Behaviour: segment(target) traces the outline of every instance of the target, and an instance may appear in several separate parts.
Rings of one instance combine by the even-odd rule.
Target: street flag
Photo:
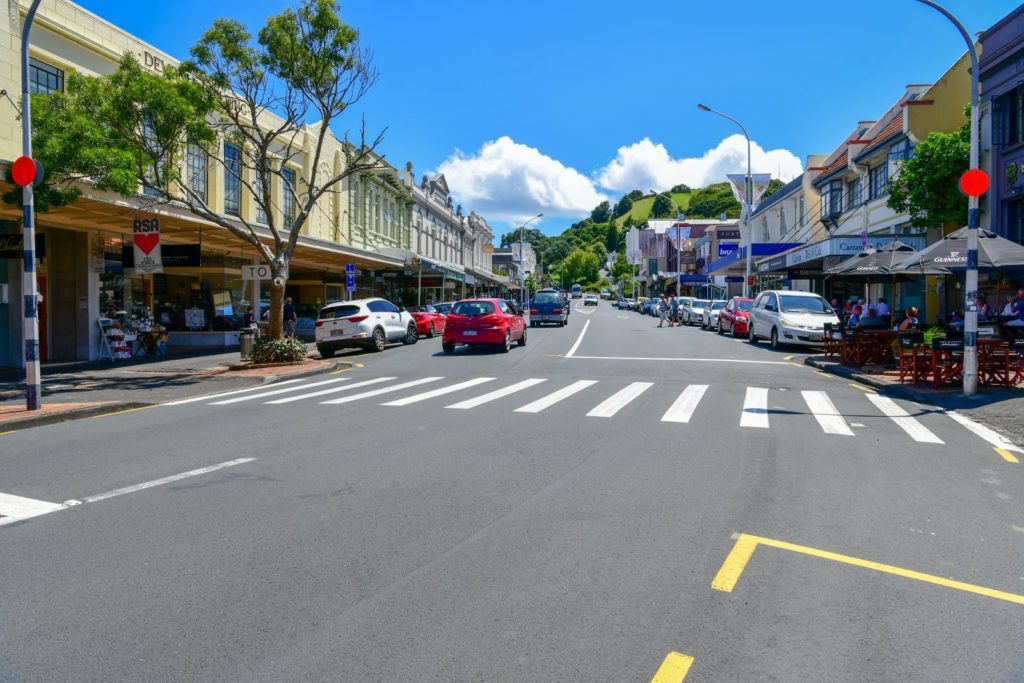
[[[162,273],[162,258],[160,242],[160,226],[158,217],[149,219],[135,219],[133,225],[134,269],[138,273]]]
[[[734,197],[738,203],[745,206],[746,202],[745,182],[746,174],[727,174],[727,178],[734,195]]]
[[[751,211],[758,205],[766,192],[771,181],[771,177],[770,174],[752,174],[753,192],[753,201]]]

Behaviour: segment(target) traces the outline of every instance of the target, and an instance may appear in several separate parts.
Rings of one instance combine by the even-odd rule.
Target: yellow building
[[[151,322],[167,328],[169,347],[222,346],[237,343],[239,324],[251,302],[251,288],[242,285],[242,266],[259,263],[256,250],[219,226],[196,217],[180,205],[157,204],[143,194],[129,199],[100,192],[86,186],[82,197],[71,206],[37,214],[40,305],[40,337],[42,360],[84,360],[97,358],[103,348],[98,318],[109,313],[128,325]],[[410,245],[407,192],[397,180],[397,170],[388,167],[375,177],[353,177],[353,186],[374,191],[350,197],[350,182],[339,183],[339,191],[325,196],[305,224],[293,257],[287,294],[296,300],[302,327],[325,302],[346,298],[345,265],[352,262],[356,269],[356,297],[385,293],[383,271],[403,270],[407,260],[399,254]],[[123,54],[132,53],[143,67],[159,72],[176,59],[67,0],[43,0],[33,25],[30,47],[30,91],[45,93],[62,89],[71,72],[94,76],[112,74]],[[223,141],[217,154],[210,156],[191,148],[181,165],[194,190],[203,192],[211,208],[229,219],[246,219],[269,241],[271,234],[245,184],[215,159],[232,159],[232,151]],[[21,257],[8,251],[0,261],[0,283],[5,284],[0,299],[0,366],[22,366]],[[0,2],[0,86],[16,99],[21,90],[20,32],[30,0]],[[134,220],[159,218],[164,272],[140,274],[133,268],[131,244]],[[281,159],[286,158],[299,195],[308,173],[319,124],[307,125],[297,140],[305,149],[274,150]],[[21,123],[11,102],[0,100],[0,163],[6,164],[21,155]],[[330,133],[320,172],[339,175],[344,168],[343,142]],[[14,244],[21,233],[21,207],[0,206],[0,235],[12,236],[4,244]],[[272,184],[272,204],[280,214],[295,210],[281,183]],[[371,220],[358,222],[358,231],[351,229],[350,213],[356,208]]]

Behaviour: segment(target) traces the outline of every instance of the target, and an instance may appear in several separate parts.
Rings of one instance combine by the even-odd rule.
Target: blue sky
[[[382,150],[397,168],[412,160],[417,175],[442,170],[463,205],[486,216],[498,234],[522,219],[544,211],[541,230],[557,234],[603,198],[615,200],[630,189],[666,189],[677,182],[700,184],[724,180],[724,172],[743,171],[746,151],[732,123],[695,109],[699,100],[743,120],[756,144],[754,171],[793,177],[809,153],[830,153],[861,119],[877,118],[896,101],[906,84],[932,82],[964,52],[963,39],[943,16],[915,0],[802,0],[699,2],[689,0],[634,2],[556,0],[486,1],[346,0],[341,14],[373,49],[381,80],[336,132],[358,129],[358,113],[365,112],[369,129],[389,128]],[[121,0],[78,0],[84,7],[179,58],[217,16],[235,17],[255,29],[287,3],[261,0],[179,0],[175,2],[125,2]],[[1005,0],[947,0],[946,4],[973,33],[987,29],[1017,5]]]

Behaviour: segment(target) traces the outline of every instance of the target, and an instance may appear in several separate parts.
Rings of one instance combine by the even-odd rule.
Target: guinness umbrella
[[[869,286],[872,277],[879,275],[891,275],[894,297],[897,276],[896,269],[906,259],[918,253],[911,246],[895,240],[878,249],[870,248],[850,258],[827,270],[828,274],[848,277],[853,276],[859,276],[866,277]],[[890,311],[890,325],[893,322],[896,308],[895,301]]]
[[[899,273],[925,275],[948,275],[967,269],[967,227],[954,232],[935,243],[901,261],[895,269]],[[1009,268],[1024,268],[1024,247],[987,230],[978,229],[978,270],[985,270]]]

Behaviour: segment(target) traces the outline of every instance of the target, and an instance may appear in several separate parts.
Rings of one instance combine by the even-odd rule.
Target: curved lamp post
[[[543,217],[543,213],[540,213],[523,223],[520,228],[520,273],[521,289],[520,300],[521,308],[525,308],[526,300],[525,296],[526,292],[524,252],[525,245],[524,241],[525,235],[525,229],[528,224],[533,221]]]
[[[973,194],[969,199],[967,231],[967,263],[965,292],[963,390],[966,396],[972,396],[977,393],[978,373],[977,336],[978,332],[977,320],[978,258],[979,197]],[[964,26],[951,12],[932,0],[917,0],[941,13],[955,26],[966,43],[971,62],[971,84],[970,147],[969,166],[971,170],[979,168],[979,128],[980,110],[978,98],[979,90],[979,73],[978,56],[974,42]]]
[[[744,298],[750,298],[750,278],[752,270],[752,248],[753,244],[752,231],[749,221],[749,215],[752,209],[753,197],[753,192],[751,170],[751,144],[749,135],[746,129],[740,121],[726,114],[711,108],[704,104],[699,103],[697,107],[702,111],[716,114],[737,124],[743,133],[747,143],[747,170],[745,181],[744,223],[747,235],[747,242],[744,287]]]

